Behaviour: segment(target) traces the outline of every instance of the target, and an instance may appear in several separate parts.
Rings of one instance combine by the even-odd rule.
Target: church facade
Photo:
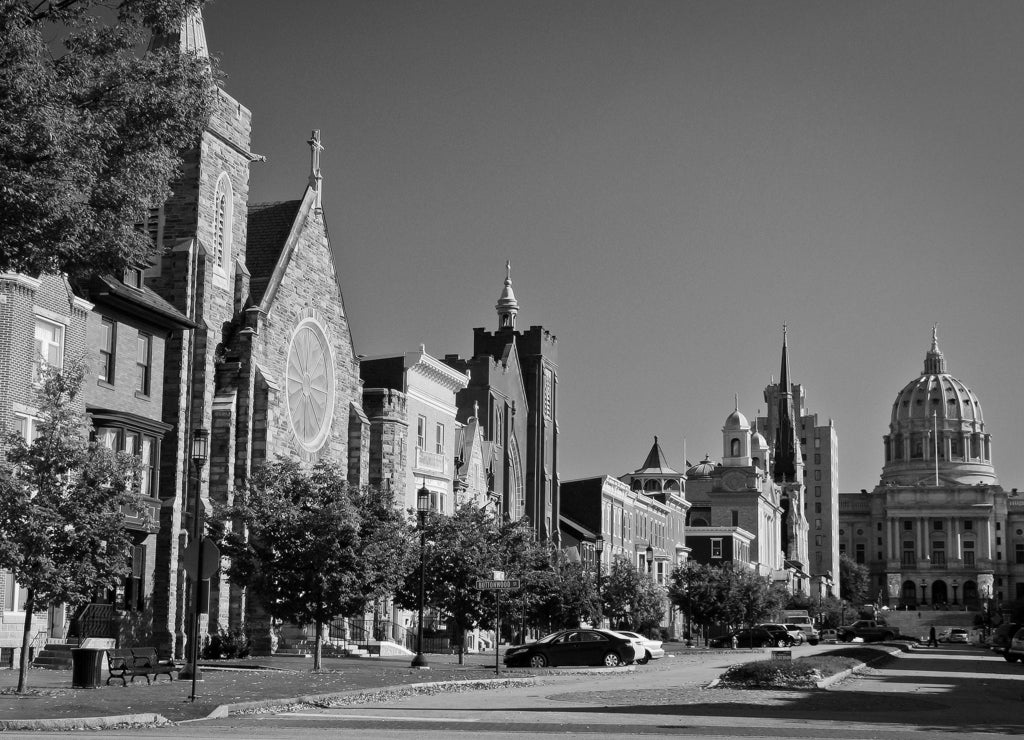
[[[200,532],[214,502],[230,505],[255,466],[280,456],[306,461],[331,460],[346,469],[351,483],[367,482],[369,426],[362,410],[358,366],[321,203],[320,143],[318,131],[310,139],[311,173],[295,200],[257,204],[249,202],[249,165],[261,158],[250,151],[251,114],[221,88],[209,125],[198,145],[187,153],[182,179],[172,186],[174,194],[156,215],[163,260],[146,278],[149,286],[197,325],[195,330],[168,341],[162,387],[166,422],[174,427],[165,439],[161,456],[161,478],[168,483],[163,495],[152,601],[154,642],[161,650],[183,655],[191,616],[191,588],[183,566],[183,550]],[[204,632],[246,624],[252,631],[257,650],[270,648],[270,624],[257,603],[221,575],[212,579],[208,614],[199,621]],[[198,13],[186,20],[180,32],[159,40],[202,55],[207,53],[201,18]],[[200,468],[191,463],[190,444],[198,429],[209,430],[209,460]]]
[[[948,372],[945,358],[939,347],[936,329],[921,372],[900,390],[892,406],[888,432],[883,438],[884,461],[879,483],[873,490],[841,494],[839,523],[840,549],[870,570],[872,599],[889,607],[952,606],[996,608],[1024,602],[1024,499],[1001,486],[994,466],[992,437],[987,430],[979,398],[971,388]]]

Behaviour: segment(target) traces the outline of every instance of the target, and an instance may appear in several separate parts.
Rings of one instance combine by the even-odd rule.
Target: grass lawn
[[[802,657],[791,661],[775,660],[760,660],[730,667],[720,678],[719,686],[726,688],[813,688],[819,681],[862,664],[876,660],[886,655],[884,651],[869,646],[842,647],[836,650],[812,656]]]

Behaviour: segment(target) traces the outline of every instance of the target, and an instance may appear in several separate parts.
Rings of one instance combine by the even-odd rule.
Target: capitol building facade
[[[985,427],[981,403],[972,389],[947,372],[946,361],[938,345],[937,331],[933,329],[932,344],[925,357],[923,372],[904,386],[892,405],[889,432],[883,437],[884,463],[878,485],[873,490],[839,494],[839,550],[870,569],[872,601],[894,608],[946,607],[1005,608],[1015,601],[1024,602],[1024,498],[1001,487],[993,462],[993,442]]]

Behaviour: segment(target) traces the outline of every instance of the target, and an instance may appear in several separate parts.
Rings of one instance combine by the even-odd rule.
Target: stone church
[[[163,261],[148,272],[145,283],[196,324],[196,330],[172,337],[167,344],[163,388],[165,421],[173,426],[162,447],[161,474],[165,482],[152,597],[154,640],[159,648],[182,656],[188,632],[191,588],[181,566],[183,550],[197,531],[196,516],[208,517],[212,502],[230,503],[255,466],[280,455],[310,462],[327,459],[347,468],[351,483],[367,482],[368,424],[362,410],[358,367],[321,201],[320,138],[316,130],[309,142],[311,169],[308,182],[297,186],[297,199],[271,203],[249,203],[249,165],[261,158],[250,150],[251,111],[218,88],[215,110],[198,146],[187,153],[181,180],[172,186],[174,195],[154,216],[156,236],[164,251]],[[269,647],[270,627],[257,604],[217,575],[211,585],[209,616],[201,621],[203,631],[248,624],[258,650]],[[188,18],[179,32],[153,41],[157,44],[172,44],[205,57],[208,52],[200,14]],[[199,470],[191,461],[191,440],[198,429],[209,430],[209,460]],[[198,486],[203,510],[193,511],[194,486]]]

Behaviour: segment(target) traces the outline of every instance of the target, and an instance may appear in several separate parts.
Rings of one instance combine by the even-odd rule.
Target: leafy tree
[[[131,538],[126,528],[122,507],[142,507],[136,485],[139,461],[131,455],[111,452],[98,443],[88,441],[87,429],[78,398],[85,373],[81,365],[73,365],[60,372],[46,373],[39,392],[40,422],[36,439],[29,444],[17,433],[6,437],[6,462],[0,465],[0,568],[13,572],[15,580],[26,589],[25,618],[18,687],[18,692],[25,692],[33,614],[40,609],[64,603],[74,606],[88,602],[95,592],[114,588],[129,571]]]
[[[531,613],[534,622],[545,626],[549,629],[576,627],[583,621],[596,622],[600,615],[600,601],[596,586],[596,574],[578,561],[569,560],[561,550],[556,552],[548,569],[537,573],[531,586],[531,591],[535,600]]]
[[[307,471],[294,461],[281,460],[259,467],[232,507],[217,510],[216,524],[223,532],[221,539],[222,552],[231,559],[227,574],[234,583],[250,587],[273,618],[315,626],[314,671],[322,668],[323,626],[336,616],[358,614],[372,598],[390,589],[394,579],[390,572],[405,560],[407,531],[389,493],[350,486],[334,464],[322,461]]]
[[[611,625],[624,626],[637,631],[643,631],[659,625],[664,614],[663,598],[660,590],[648,574],[642,574],[624,558],[616,558],[612,564],[610,573],[603,579],[601,593],[604,614],[609,618]]]
[[[520,580],[520,588],[509,592],[502,596],[502,610],[506,615],[506,623],[518,622],[524,638],[527,625],[549,627],[546,619],[539,616],[538,610],[545,597],[547,583],[551,578],[553,560],[557,555],[549,543],[540,542],[528,519],[524,517],[515,521],[505,520],[497,531],[498,569],[505,571],[508,578]]]
[[[669,597],[678,608],[687,614],[691,623],[707,625],[718,624],[731,626],[745,623],[752,624],[768,619],[781,608],[787,597],[785,590],[777,586],[770,586],[766,580],[751,569],[731,563],[714,566],[689,561],[676,567],[670,575]]]
[[[177,28],[183,16],[201,5],[204,0],[122,0],[112,3],[89,0],[0,0],[0,271],[18,271],[30,274],[65,272],[76,278],[97,272],[117,272],[129,265],[141,265],[155,256],[155,245],[134,225],[144,221],[148,210],[165,202],[181,165],[181,151],[196,146],[209,117],[214,91],[209,62],[168,47],[145,53],[146,43],[153,32]]]
[[[868,596],[870,588],[870,575],[867,566],[858,563],[845,554],[840,554],[840,587],[841,597],[854,604],[862,604]]]
[[[479,624],[490,615],[490,608],[476,588],[476,580],[489,578],[492,570],[500,569],[500,553],[491,515],[470,503],[461,506],[450,516],[433,513],[428,516],[424,529],[426,539],[424,588],[426,603],[446,615],[455,629],[460,664],[464,662],[463,646],[466,632]],[[396,602],[404,608],[413,610],[419,607],[420,570],[418,565],[409,570],[395,596]]]

